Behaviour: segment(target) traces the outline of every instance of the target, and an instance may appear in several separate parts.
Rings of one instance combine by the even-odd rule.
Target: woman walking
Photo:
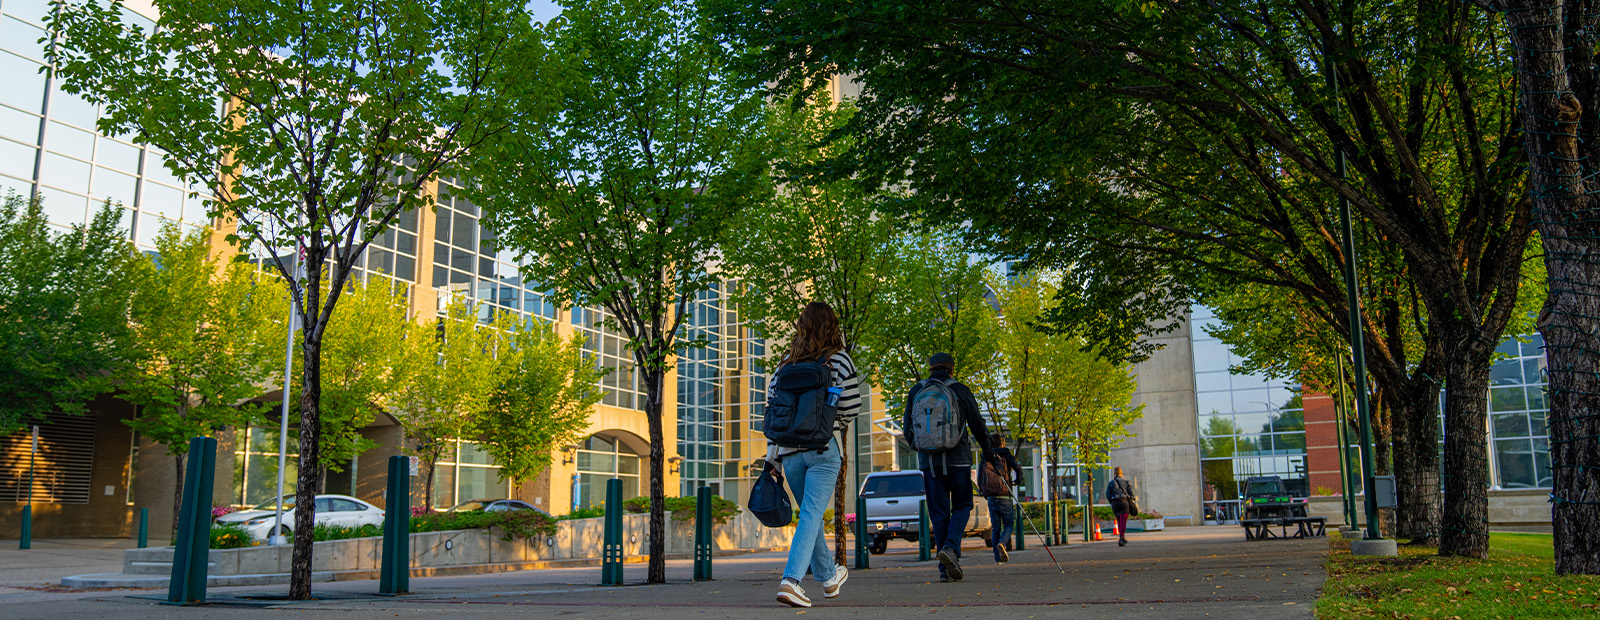
[[[837,398],[835,433],[823,450],[779,446],[769,441],[765,465],[775,477],[786,478],[798,511],[797,524],[777,597],[777,601],[793,607],[809,607],[813,604],[799,584],[808,570],[822,585],[824,598],[836,597],[848,576],[847,567],[834,563],[824,535],[824,512],[831,500],[842,462],[837,432],[845,427],[860,410],[859,380],[854,363],[844,349],[844,343],[836,315],[828,304],[814,301],[806,306],[797,322],[792,346],[779,367],[802,362],[826,360],[832,379],[831,398]],[[776,388],[776,381],[769,380],[768,396],[770,401]]]
[[[1108,501],[1114,512],[1117,524],[1117,530],[1120,536],[1118,543],[1119,547],[1127,545],[1127,523],[1134,494],[1132,486],[1123,476],[1122,468],[1116,467],[1114,471],[1114,477],[1108,485],[1105,494]]]

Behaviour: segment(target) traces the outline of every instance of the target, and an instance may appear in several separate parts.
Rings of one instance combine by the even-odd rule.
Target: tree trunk
[[[1394,459],[1395,448],[1393,444],[1392,426],[1388,403],[1375,390],[1370,403],[1370,409],[1372,416],[1372,426],[1374,437],[1374,473],[1379,476],[1393,475],[1395,470]],[[1395,529],[1394,525],[1396,508],[1378,510],[1379,531],[1386,537],[1393,537]]]
[[[1411,545],[1437,545],[1441,514],[1439,483],[1439,458],[1438,389],[1431,380],[1424,378],[1413,382],[1409,389],[1397,390],[1385,401],[1391,405],[1396,482],[1399,506],[1395,516],[1395,537],[1410,539]]]
[[[1447,322],[1438,328],[1446,331],[1446,354],[1443,359],[1446,370],[1445,423],[1448,431],[1445,437],[1444,458],[1446,471],[1443,516],[1440,541],[1440,555],[1486,558],[1488,553],[1487,488],[1488,461],[1486,447],[1487,419],[1487,387],[1493,346],[1475,342],[1478,331],[1469,325]]]
[[[186,454],[174,455],[175,473],[175,481],[173,499],[173,506],[171,524],[171,540],[176,541],[178,533],[179,517],[181,513],[184,480],[186,472]]]
[[[1546,9],[1547,2],[1505,1],[1504,12],[1519,74],[1520,108],[1530,166],[1530,187],[1550,285],[1538,325],[1545,340],[1548,365],[1548,428],[1553,480],[1552,511],[1555,569],[1558,574],[1600,574],[1600,434],[1600,376],[1594,374],[1596,351],[1600,351],[1600,271],[1594,258],[1600,255],[1593,189],[1584,180],[1592,178],[1592,157],[1596,129],[1593,120],[1600,103],[1594,96],[1595,65],[1590,37],[1595,20],[1587,6],[1576,3],[1556,3],[1556,8]]]
[[[664,371],[656,368],[647,368],[644,372],[646,387],[645,413],[647,417],[651,449],[649,462],[650,498],[650,509],[648,533],[648,583],[665,583],[665,538],[664,455],[667,448],[665,444],[662,417]]]
[[[1552,519],[1557,574],[1600,574],[1600,440],[1600,376],[1595,375],[1594,351],[1600,351],[1600,296],[1596,296],[1594,253],[1587,260],[1577,259],[1577,253],[1594,248],[1579,248],[1567,241],[1559,250],[1547,250],[1547,262],[1551,280],[1590,291],[1583,296],[1552,287],[1540,325],[1547,347],[1550,412],[1548,418],[1550,459],[1552,464]],[[1545,238],[1545,247],[1550,248],[1553,240]]]
[[[304,332],[303,361],[303,387],[300,399],[299,448],[293,547],[291,562],[289,599],[304,600],[311,598],[311,586],[315,509],[314,499],[319,487],[320,457],[320,341],[321,331],[312,329],[308,322],[308,329]],[[316,307],[314,294],[307,292],[308,307]]]

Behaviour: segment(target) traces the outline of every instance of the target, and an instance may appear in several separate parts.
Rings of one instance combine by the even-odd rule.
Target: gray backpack
[[[943,452],[955,448],[960,442],[965,432],[965,420],[959,409],[955,393],[950,386],[956,383],[954,379],[936,379],[930,378],[920,383],[911,407],[911,422],[914,435],[914,449],[923,452]]]

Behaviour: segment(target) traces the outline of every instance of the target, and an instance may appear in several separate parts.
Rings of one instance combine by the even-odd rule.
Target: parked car
[[[920,537],[920,502],[925,499],[924,481],[920,471],[871,472],[863,482],[860,494],[866,501],[866,518],[868,534],[874,537],[869,550],[874,554],[885,553],[889,540],[897,538],[914,542]],[[987,546],[990,526],[987,502],[975,493],[973,509],[969,517],[966,536],[983,536]]]
[[[315,499],[315,524],[354,527],[368,524],[382,526],[384,521],[384,511],[378,507],[356,498],[343,495],[317,495]],[[275,533],[286,535],[293,530],[296,496],[286,494],[283,499],[283,514],[281,526],[275,531],[274,500],[269,500],[247,510],[231,513],[215,519],[215,523],[224,524],[231,523],[240,524],[255,537],[264,540]]]
[[[543,513],[544,511],[524,501],[512,499],[475,499],[462,502],[446,510],[446,512],[464,512],[475,511],[494,512],[518,510],[533,510]]]

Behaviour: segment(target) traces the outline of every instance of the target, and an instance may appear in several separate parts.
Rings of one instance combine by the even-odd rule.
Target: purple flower
[[[224,516],[237,511],[237,508],[230,506],[215,506],[211,512],[213,518]]]

